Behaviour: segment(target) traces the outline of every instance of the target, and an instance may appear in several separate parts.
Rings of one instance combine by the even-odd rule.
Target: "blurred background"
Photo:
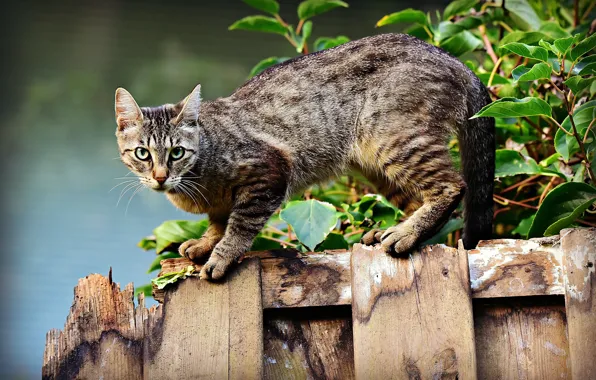
[[[122,186],[110,191],[128,171],[117,159],[113,102],[114,90],[120,86],[127,88],[141,106],[180,101],[200,82],[206,100],[228,95],[246,79],[252,67],[261,59],[271,56],[296,56],[295,50],[279,35],[226,30],[234,21],[248,15],[260,13],[238,0],[186,1],[182,0],[92,1],[16,1],[0,15],[4,32],[0,76],[4,95],[0,107],[0,154],[3,182],[0,200],[3,224],[1,229],[3,261],[1,265],[2,303],[0,310],[0,378],[39,378],[46,331],[63,327],[78,279],[92,273],[106,274],[112,266],[114,280],[123,286],[130,282],[146,284],[155,274],[145,274],[154,255],[136,247],[137,242],[165,220],[198,218],[177,210],[161,194],[142,191],[130,201],[127,193],[116,207]],[[450,1],[380,0],[346,0],[351,6],[346,9],[337,9],[313,19],[313,37],[345,35],[352,39],[383,32],[400,31],[400,25],[375,30],[374,25],[384,15],[410,7],[430,11],[444,7]],[[295,24],[297,1],[280,1],[282,18]]]

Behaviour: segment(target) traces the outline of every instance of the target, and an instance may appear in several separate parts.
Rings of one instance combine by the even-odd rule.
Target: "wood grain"
[[[563,280],[561,264],[562,256],[557,235],[556,238],[523,240],[503,239],[480,242],[477,249],[468,250],[468,256],[472,294],[474,298],[483,298],[563,294]]]
[[[263,290],[263,303],[269,308],[302,307],[342,305],[351,304],[350,251],[345,251],[333,254],[313,253],[301,258],[270,258],[262,260]]]
[[[306,312],[301,313],[265,315],[265,357],[264,364],[265,368],[264,379],[343,379],[349,380],[354,378],[353,349],[351,321],[349,308],[345,308],[345,313],[338,315],[335,308],[320,308],[316,311],[309,309],[302,309]]]
[[[139,297],[139,307],[135,309],[133,301],[133,286],[129,283],[121,292],[118,284],[111,282],[111,272],[108,278],[95,273],[80,280],[74,290],[74,301],[67,318],[63,331],[51,330],[46,337],[46,347],[43,360],[42,375],[43,379],[72,378],[99,378],[142,379],[142,350],[145,331],[145,323],[160,317],[160,308],[145,309],[143,296]]]
[[[427,247],[405,258],[393,258],[381,251],[355,244],[352,256],[353,321],[355,370],[357,379],[476,379],[476,360],[471,299],[470,294],[467,257],[464,251],[442,246]]]
[[[211,283],[192,276],[166,291],[162,321],[160,326],[151,331],[151,342],[146,345],[144,374],[147,379],[190,379],[203,378],[226,379],[258,379],[262,377],[263,344],[262,315],[260,280],[260,265],[257,259],[250,259],[243,262],[225,283]]]
[[[553,238],[524,240],[504,239],[481,242],[477,249],[468,251],[469,268],[472,293],[472,298],[488,298],[518,296],[551,295],[563,295],[564,291],[562,268],[562,254],[557,236]],[[262,291],[263,305],[264,309],[343,305],[350,305],[352,301],[350,281],[351,277],[349,261],[352,254],[348,251],[332,251],[302,254],[294,250],[276,250],[272,251],[249,252],[246,257],[260,257],[262,267]],[[162,273],[177,271],[194,264],[198,273],[201,267],[184,258],[162,260]],[[163,291],[154,288],[154,296],[159,302],[163,302]]]
[[[504,300],[499,300],[496,304],[476,302],[474,306],[478,375],[478,379],[510,379],[529,380],[570,379],[571,375],[568,367],[569,354],[566,330],[565,308],[563,304],[539,305],[532,305],[531,299],[526,299],[524,303]]]
[[[572,373],[574,379],[596,379],[596,355],[595,351],[596,343],[596,229],[592,228],[562,230],[561,235],[561,243],[564,256],[565,288],[565,298],[566,302]]]

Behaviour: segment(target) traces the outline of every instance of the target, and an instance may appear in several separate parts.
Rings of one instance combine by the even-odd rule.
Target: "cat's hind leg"
[[[370,240],[380,242],[386,252],[397,255],[407,253],[428,238],[447,220],[462,198],[465,188],[465,184],[461,176],[454,168],[446,146],[442,151],[435,148],[428,154],[421,153],[409,160],[400,159],[399,155],[394,159],[389,160],[383,164],[384,173],[388,181],[394,183],[404,189],[412,189],[412,192],[419,194],[422,200],[422,205],[404,222],[389,228],[381,234],[377,233],[372,236],[367,236],[363,241],[370,244]],[[407,156],[407,151],[401,153],[402,158]]]

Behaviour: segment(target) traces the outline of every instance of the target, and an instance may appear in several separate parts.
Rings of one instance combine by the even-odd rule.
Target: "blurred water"
[[[200,81],[205,100],[226,95],[243,82],[253,64],[268,56],[293,56],[295,52],[281,36],[226,31],[228,26],[237,19],[255,12],[239,1],[165,1],[121,2],[103,1],[21,2],[4,13],[6,31],[2,65],[4,97],[0,117],[2,121],[0,145],[3,181],[2,194],[3,228],[1,280],[4,300],[0,312],[0,377],[5,378],[39,378],[46,332],[52,328],[62,328],[72,300],[72,290],[78,279],[92,273],[106,274],[112,266],[114,280],[123,286],[127,283],[144,284],[153,276],[144,273],[154,256],[135,247],[137,241],[166,219],[197,218],[177,210],[161,195],[143,190],[127,206],[128,196],[116,207],[121,188],[108,192],[127,171],[119,161],[114,134],[113,97],[115,87],[125,86],[143,106],[179,101]],[[314,37],[344,34],[353,39],[385,31],[399,31],[400,27],[374,29],[374,23],[385,14],[412,6],[427,10],[442,7],[445,2],[383,1],[349,1],[350,9],[340,9],[314,19]],[[296,2],[282,2],[282,17],[294,21]]]

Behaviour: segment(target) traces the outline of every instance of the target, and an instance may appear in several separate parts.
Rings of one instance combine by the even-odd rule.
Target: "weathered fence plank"
[[[351,322],[348,309],[345,317],[335,316],[324,318],[315,315],[311,317],[304,315],[296,317],[274,315],[265,317],[265,365],[264,379],[276,380],[281,379],[328,379],[349,380],[354,378],[353,351]],[[331,311],[327,307],[325,311]]]
[[[160,309],[153,308],[149,310],[145,309],[142,296],[140,300],[140,306],[135,310],[133,302],[133,287],[131,283],[120,292],[119,286],[111,281],[111,275],[107,278],[97,274],[93,274],[80,280],[74,290],[75,297],[63,330],[52,330],[47,334],[42,371],[42,378],[48,379],[98,378],[141,379],[143,362],[142,349],[145,332],[144,325],[147,320],[159,317]]]
[[[146,345],[145,376],[149,379],[190,379],[203,378],[226,379],[260,379],[262,375],[263,341],[261,292],[260,285],[260,265],[257,259],[247,259],[222,283],[212,283],[192,277],[181,282],[174,290],[166,292],[162,322],[160,328],[151,332],[151,344]]]
[[[427,247],[407,258],[393,258],[381,251],[355,244],[352,255],[352,269],[354,353],[356,379],[429,379],[433,378],[452,379],[476,379],[476,360],[471,299],[467,255],[465,251],[441,246]]]
[[[565,310],[563,305],[534,305],[512,301],[494,304],[482,301],[474,303],[476,351],[477,355],[477,371],[479,379],[499,379],[538,380],[571,379],[570,372],[567,363],[569,359],[568,343],[566,333]]]
[[[596,228],[565,230],[561,231],[561,243],[564,257],[563,263],[565,276],[565,295],[572,373],[573,379],[596,379],[596,355],[595,351],[596,343]]]
[[[561,263],[562,255],[557,238],[524,240],[504,239],[480,242],[478,249],[468,251],[472,298],[485,298],[539,295],[564,295],[564,289]],[[352,303],[350,263],[351,252],[347,251],[328,251],[321,253],[301,254],[294,250],[248,252],[247,257],[261,257],[262,273],[263,308],[267,309],[343,305],[348,305]],[[179,271],[189,265],[195,265],[197,272],[201,267],[184,258],[162,260],[162,273]],[[154,288],[154,296],[158,301],[163,302],[163,292]]]
[[[505,239],[481,241],[476,249],[468,250],[468,255],[472,292],[473,298],[483,298],[550,295],[563,294],[563,280],[561,263],[562,259],[558,236],[552,238],[524,240]]]

